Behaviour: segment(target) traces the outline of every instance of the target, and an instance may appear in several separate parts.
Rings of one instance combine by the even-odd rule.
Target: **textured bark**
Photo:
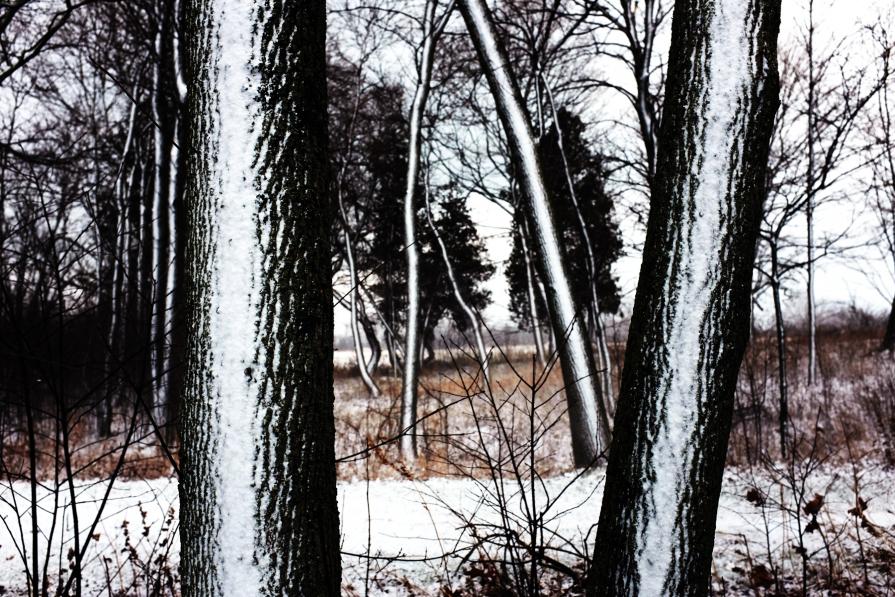
[[[751,281],[772,124],[778,101],[776,44],[780,14],[780,0],[677,0],[675,8],[659,156],[639,284],[634,308],[588,592],[592,595],[708,595],[715,522],[729,434],[737,375],[748,337]]]
[[[181,572],[184,597],[278,595],[339,595],[340,559],[335,475],[332,370],[333,328],[330,247],[331,214],[326,171],[325,3],[321,0],[294,3],[233,0],[193,0],[185,5],[188,105],[187,205],[189,228],[187,243],[188,348],[181,435]]]
[[[539,273],[545,285],[546,301],[562,369],[569,415],[575,464],[580,467],[592,464],[600,455],[609,442],[609,424],[595,367],[592,348],[586,336],[585,323],[574,302],[566,273],[565,258],[559,243],[528,117],[504,50],[499,43],[485,0],[460,0],[458,6],[464,18],[496,104],[498,115],[505,131],[522,192],[533,223],[536,254],[539,261]]]

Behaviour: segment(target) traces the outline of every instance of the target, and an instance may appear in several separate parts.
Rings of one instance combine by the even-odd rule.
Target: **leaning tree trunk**
[[[716,515],[733,408],[736,379],[748,336],[751,280],[772,124],[778,101],[776,44],[781,0],[677,0],[675,7],[659,158],[637,295],[633,313],[588,594],[592,595],[707,595]]]
[[[417,456],[417,433],[416,429],[418,392],[420,340],[420,312],[419,251],[416,234],[416,191],[419,180],[422,123],[430,86],[435,49],[435,18],[436,0],[426,0],[423,22],[423,43],[417,83],[409,120],[410,137],[404,206],[405,255],[407,262],[407,302],[403,376],[401,406],[401,455],[405,462],[413,462]]]
[[[578,312],[568,282],[567,269],[555,226],[529,122],[509,63],[497,37],[491,16],[484,0],[461,0],[458,4],[487,77],[508,142],[534,229],[537,256],[540,261],[540,272],[546,285],[548,309],[562,369],[572,431],[572,444],[575,464],[580,467],[592,464],[608,445],[610,435],[608,418],[594,363],[592,348],[587,338],[584,321]]]
[[[439,247],[441,256],[450,282],[455,299],[467,317],[474,337],[478,361],[483,375],[483,380],[486,385],[490,384],[489,367],[489,356],[486,350],[481,322],[479,316],[466,299],[460,287],[459,282],[453,268],[447,249],[440,232],[432,217],[428,183],[425,194],[426,203],[425,207],[428,224]]]
[[[187,242],[188,349],[182,421],[181,502],[182,583],[184,597],[279,595],[339,595],[340,557],[335,475],[332,369],[333,325],[330,253],[330,211],[326,173],[325,2],[318,0],[280,4],[275,8],[239,0],[192,0],[185,11],[188,86],[187,203],[189,230]]]

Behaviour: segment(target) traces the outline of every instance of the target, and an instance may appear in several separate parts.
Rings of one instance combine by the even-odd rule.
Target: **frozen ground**
[[[720,506],[715,551],[716,587],[735,594],[762,584],[764,572],[775,567],[792,583],[800,582],[799,527],[802,531],[813,579],[823,577],[830,564],[862,581],[865,570],[872,584],[892,587],[891,570],[873,563],[867,570],[860,564],[860,553],[892,553],[895,524],[895,473],[879,468],[869,468],[860,472],[858,493],[866,503],[865,522],[850,511],[857,504],[852,469],[816,471],[806,480],[803,499],[797,507],[791,491],[768,471],[756,476],[743,469],[728,471]],[[339,484],[346,592],[370,590],[370,594],[407,594],[407,587],[417,587],[434,594],[443,585],[461,585],[460,561],[476,535],[484,535],[501,520],[494,503],[494,486],[489,482],[438,478],[416,481],[347,482]],[[176,587],[176,566],[179,550],[176,532],[177,486],[173,479],[116,482],[85,554],[84,595],[114,594],[147,595],[156,582]],[[592,527],[598,517],[603,474],[599,470],[573,482],[571,475],[546,479],[536,493],[535,511],[540,512],[549,504],[544,519],[552,547],[569,551],[591,549]],[[0,489],[0,595],[25,595],[26,577],[22,553],[31,554],[30,486],[17,482]],[[57,498],[49,486],[38,489],[39,566],[45,566],[47,537],[52,535],[50,593],[57,584],[60,570],[67,571],[72,557],[72,519],[67,487]],[[81,529],[91,526],[107,487],[102,482],[75,488]],[[524,506],[518,486],[507,481],[503,488],[512,521],[524,535]],[[816,518],[820,529],[805,534],[812,517],[805,509],[816,493],[824,498]],[[572,564],[574,557],[555,551],[553,555]]]

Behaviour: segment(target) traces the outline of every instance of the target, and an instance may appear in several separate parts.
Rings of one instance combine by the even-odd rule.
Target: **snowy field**
[[[798,504],[785,479],[766,473],[756,476],[745,470],[728,471],[719,511],[715,553],[715,587],[726,594],[751,594],[766,581],[768,570],[776,569],[789,585],[801,581],[799,538],[801,534],[812,577],[822,578],[828,565],[844,568],[839,573],[854,574],[859,586],[865,574],[874,586],[892,586],[891,570],[861,564],[860,553],[895,553],[892,548],[895,529],[895,472],[873,467],[858,474],[858,492],[866,505],[863,519],[856,509],[855,477],[851,469],[814,471],[806,481],[793,484],[803,494]],[[339,483],[345,593],[350,594],[437,594],[441,587],[462,585],[464,578],[462,560],[477,536],[485,535],[490,529],[516,525],[524,533],[525,503],[532,503],[527,483],[524,501],[517,485],[507,481],[503,487],[512,520],[502,522],[494,502],[494,485],[489,481],[438,479]],[[118,481],[113,487],[85,554],[83,594],[133,595],[170,594],[177,587],[177,484],[172,478],[147,481]],[[596,471],[576,480],[569,475],[546,479],[536,492],[533,511],[543,514],[546,542],[555,550],[551,555],[574,566],[570,552],[588,551],[601,500],[602,471]],[[31,548],[30,485],[14,482],[0,490],[0,595],[25,595],[26,583],[24,556]],[[58,496],[48,487],[38,488],[39,565],[49,565],[51,592],[70,566],[73,521],[66,488]],[[98,483],[76,487],[80,528],[91,527],[108,486]],[[817,530],[809,530],[816,509]],[[46,542],[52,535],[52,549],[47,553]],[[824,497],[819,506],[815,494]]]

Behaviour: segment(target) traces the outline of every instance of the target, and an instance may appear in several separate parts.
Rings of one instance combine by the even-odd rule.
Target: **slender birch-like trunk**
[[[349,161],[348,156],[353,146],[355,128],[360,107],[363,84],[363,75],[362,66],[357,66],[354,103],[350,123],[348,129],[348,145],[344,162],[339,170],[335,183],[336,192],[343,234],[343,241],[349,273],[349,279],[350,325],[357,367],[362,380],[372,397],[380,396],[380,389],[373,378],[371,368],[365,360],[363,346],[360,334],[359,316],[360,300],[360,282],[357,275],[354,250],[354,245],[352,240],[348,215],[344,200],[344,182]],[[372,353],[376,351],[371,344]]]
[[[774,309],[778,364],[778,425],[781,456],[786,457],[787,429],[789,416],[788,407],[788,379],[786,358],[787,354],[787,342],[781,296],[781,286],[779,269],[778,246],[778,241],[775,237],[770,244],[772,274],[771,287]]]
[[[765,186],[770,137],[778,101],[777,47],[781,0],[676,0],[661,139],[640,279],[633,314],[588,591],[588,595],[695,596],[708,595],[716,515],[726,454],[738,371],[748,338],[752,271]]]
[[[592,464],[608,446],[610,438],[609,422],[598,379],[591,346],[586,336],[585,323],[577,310],[569,285],[565,264],[540,167],[529,121],[522,103],[520,94],[505,53],[498,40],[490,13],[484,0],[460,0],[458,4],[487,78],[512,153],[512,157],[535,232],[536,251],[545,288],[551,325],[559,354],[567,398],[575,464],[580,467]]]
[[[419,181],[421,147],[422,143],[421,128],[430,87],[436,42],[435,21],[436,0],[427,0],[424,8],[423,27],[423,44],[418,69],[418,79],[409,118],[409,147],[404,208],[405,253],[407,265],[407,303],[401,409],[401,424],[402,434],[400,446],[402,457],[406,463],[417,459],[417,412],[420,342],[420,311],[419,250],[416,233],[416,191]]]
[[[523,219],[519,229],[525,268],[527,287],[527,294],[537,361],[542,367],[546,366],[546,349],[540,326],[540,319],[534,278],[535,274],[532,262],[530,249],[527,242],[528,235],[527,226]]]
[[[151,376],[153,392],[153,416],[160,427],[165,423],[165,411],[168,401],[168,374],[170,367],[169,361],[171,284],[173,272],[171,267],[172,221],[172,185],[174,178],[172,157],[175,151],[176,117],[172,109],[169,70],[173,40],[172,17],[168,0],[158,0],[157,5],[158,20],[155,43],[156,58],[153,73],[152,112],[154,124],[154,172],[152,217],[153,225],[153,242],[152,265],[153,292],[151,306]]]
[[[349,271],[349,283],[351,287],[349,291],[350,315],[350,322],[357,367],[362,380],[372,397],[380,396],[380,390],[372,376],[365,360],[358,317],[359,301],[358,302],[359,292],[358,288],[359,282],[354,257],[354,250],[348,227],[348,222],[341,195],[339,193],[339,205],[341,214],[343,230],[343,240],[346,251],[347,263]]]
[[[488,357],[482,332],[481,322],[478,315],[466,300],[460,287],[444,242],[440,233],[432,217],[428,183],[425,192],[427,221],[439,246],[441,255],[452,289],[454,296],[467,318],[472,329],[479,361],[486,385],[490,382],[489,372]]]
[[[114,187],[114,194],[116,202],[115,253],[111,261],[113,269],[110,304],[111,309],[107,334],[108,349],[104,358],[105,387],[103,400],[97,413],[99,437],[111,436],[114,400],[119,385],[113,380],[117,378],[113,361],[121,353],[122,327],[121,312],[126,302],[122,299],[126,270],[127,243],[130,236],[130,224],[129,199],[132,187],[136,184],[136,168],[133,164],[132,147],[134,139],[137,103],[135,98],[132,104],[128,122],[128,129]]]
[[[258,0],[192,0],[185,5],[189,131],[186,198],[189,226],[186,252],[189,336],[181,439],[181,572],[184,597],[287,595],[337,596],[340,592],[340,562],[334,450],[333,383],[333,323],[330,251],[331,214],[327,179],[327,124],[325,64],[325,2],[320,0],[277,4],[275,8]]]
[[[601,314],[597,280],[597,265],[593,245],[576,192],[565,150],[562,131],[559,125],[558,113],[550,86],[544,80],[544,86],[551,111],[557,138],[558,146],[563,165],[566,182],[586,251],[591,300],[590,308],[593,325],[593,334],[597,349],[597,355],[599,362],[599,368],[597,372],[601,386],[601,392],[605,410],[610,414],[613,401],[612,374],[612,367]]]
[[[816,323],[815,278],[814,226],[815,162],[815,130],[816,88],[813,45],[814,37],[814,0],[809,0],[808,63],[808,89],[807,128],[808,162],[806,176],[806,216],[807,238],[807,287],[808,345],[807,380],[809,385],[814,385],[816,381]]]

